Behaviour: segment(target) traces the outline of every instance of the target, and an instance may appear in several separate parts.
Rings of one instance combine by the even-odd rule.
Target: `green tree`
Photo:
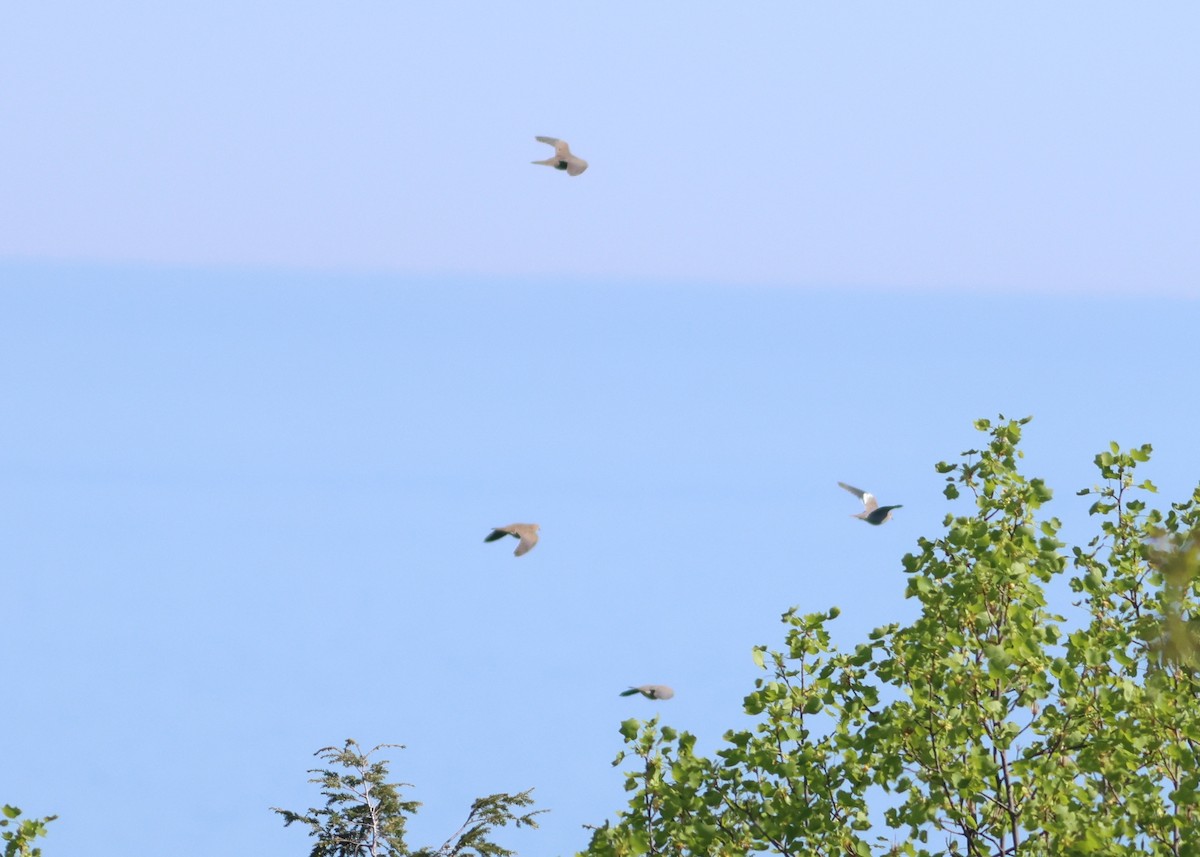
[[[0,838],[5,844],[4,857],[41,857],[41,849],[32,845],[34,840],[47,835],[46,825],[58,817],[53,815],[35,819],[18,820],[22,811],[17,807],[5,804],[0,809],[0,827],[13,829],[0,832]]]
[[[311,857],[481,857],[506,857],[514,853],[491,841],[492,828],[509,825],[537,827],[535,816],[546,810],[518,812],[532,804],[531,789],[514,794],[498,793],[475,800],[463,825],[439,848],[409,849],[404,840],[407,819],[422,805],[418,802],[404,799],[400,789],[412,784],[388,782],[387,760],[372,760],[371,756],[381,749],[402,745],[382,744],[364,752],[354,740],[348,739],[342,748],[326,747],[314,753],[331,767],[309,770],[317,776],[309,781],[320,784],[326,805],[303,813],[277,808],[271,809],[283,816],[285,827],[297,821],[308,827],[310,835],[317,840],[310,853]]]
[[[912,624],[880,627],[850,652],[833,646],[827,626],[839,613],[783,614],[788,631],[781,652],[757,646],[753,657],[766,674],[744,700],[752,727],[729,731],[713,757],[697,755],[694,736],[653,721],[622,723],[626,747],[614,764],[636,759],[625,780],[632,799],[614,822],[595,829],[586,855],[933,855],[1200,855],[1200,687],[1196,672],[1196,630],[1200,617],[1200,488],[1165,514],[1145,507],[1153,484],[1134,480],[1135,467],[1149,458],[1150,446],[1123,451],[1116,445],[1095,458],[1102,482],[1081,494],[1094,494],[1100,533],[1088,545],[1065,550],[1058,519],[1040,514],[1052,493],[1040,479],[1026,479],[1017,468],[1023,420],[977,421],[989,442],[957,463],[938,463],[948,499],[973,498],[972,514],[947,514],[940,538],[919,540],[916,551],[903,557],[907,596],[920,602],[920,615]],[[1047,584],[1064,577],[1078,597],[1070,622],[1047,605]]]

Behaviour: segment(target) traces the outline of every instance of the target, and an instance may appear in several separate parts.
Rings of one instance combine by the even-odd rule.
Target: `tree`
[[[498,793],[474,801],[465,822],[441,847],[410,850],[404,840],[407,818],[415,813],[421,803],[404,799],[400,790],[412,784],[388,782],[387,760],[372,761],[370,757],[381,749],[403,745],[381,744],[366,752],[351,738],[342,748],[326,747],[314,753],[332,767],[308,771],[318,775],[309,782],[320,783],[326,806],[301,813],[272,807],[273,811],[283,816],[285,827],[296,821],[308,826],[310,835],[317,839],[310,853],[311,857],[495,857],[506,857],[514,853],[491,841],[492,828],[509,825],[537,827],[535,816],[546,810],[523,813],[515,811],[533,804],[531,789],[514,794]]]
[[[955,463],[938,463],[948,500],[971,496],[974,514],[946,516],[941,537],[918,540],[916,551],[903,557],[907,596],[920,602],[921,614],[912,624],[881,627],[849,652],[832,645],[828,626],[840,611],[782,616],[788,632],[781,652],[756,646],[753,659],[766,673],[744,701],[753,726],[729,731],[714,757],[695,754],[696,737],[659,723],[628,720],[620,727],[627,746],[614,763],[637,759],[625,780],[632,797],[614,822],[595,828],[586,855],[899,855],[1200,855],[1200,714],[1196,632],[1200,617],[1200,489],[1165,513],[1147,509],[1143,495],[1156,491],[1150,481],[1135,482],[1135,467],[1150,458],[1150,446],[1123,451],[1115,444],[1095,459],[1102,483],[1079,493],[1094,495],[1100,533],[1085,546],[1064,550],[1058,519],[1040,514],[1053,495],[1041,479],[1026,479],[1017,469],[1023,420],[977,421],[989,443]],[[1065,575],[1078,598],[1071,622],[1048,607],[1047,584]]]
[[[47,835],[46,825],[58,817],[54,815],[41,818],[18,821],[22,811],[17,807],[5,804],[0,809],[0,827],[15,827],[11,830],[6,830],[0,833],[0,837],[5,843],[4,857],[41,857],[41,849],[32,845],[33,840]]]

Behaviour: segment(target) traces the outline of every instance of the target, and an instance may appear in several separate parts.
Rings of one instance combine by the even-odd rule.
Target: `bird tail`
[[[631,688],[627,690],[620,693],[619,696],[626,697],[634,695],[640,692],[637,688]]]
[[[531,164],[537,165],[556,166],[558,161],[554,158],[549,159],[537,161],[532,161]]]

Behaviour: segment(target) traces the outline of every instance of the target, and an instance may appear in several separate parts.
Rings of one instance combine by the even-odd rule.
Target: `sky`
[[[385,754],[422,809],[411,825],[411,845],[441,844],[477,795],[534,788],[542,828],[500,834],[520,854],[571,855],[623,804],[619,722],[658,715],[714,750],[724,730],[748,725],[740,706],[757,675],[750,648],[782,642],[781,612],[841,607],[834,638],[850,647],[876,626],[913,617],[899,560],[966,503],[947,503],[934,465],[980,443],[973,419],[1027,416],[1024,468],[1050,483],[1067,540],[1086,541],[1091,458],[1111,440],[1156,447],[1146,471],[1167,502],[1189,496],[1200,476],[1193,371],[1200,301],[1200,115],[1193,109],[1200,10],[1189,4],[761,4],[755,13],[712,3],[605,4],[551,12],[543,5],[218,2],[4,5],[0,15],[0,225],[0,799],[35,815],[57,813],[44,853],[107,856],[131,852],[306,854],[311,842],[269,811],[321,803],[306,775],[317,749],[349,739],[406,744]],[[537,134],[563,137],[592,166],[578,178],[528,164],[548,155]],[[839,479],[905,506],[885,527],[865,526]],[[492,526],[536,520],[543,538],[527,557],[482,540]],[[617,696],[642,682],[674,686],[670,702]]]

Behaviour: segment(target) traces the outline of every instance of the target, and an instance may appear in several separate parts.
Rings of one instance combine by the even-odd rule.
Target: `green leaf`
[[[984,647],[988,660],[988,666],[989,674],[996,676],[1002,676],[1013,661],[1012,657],[1005,651],[1001,648],[992,644],[987,644]]]
[[[632,742],[637,736],[640,730],[641,722],[635,718],[631,718],[621,722],[619,731],[623,738],[628,742]]]

